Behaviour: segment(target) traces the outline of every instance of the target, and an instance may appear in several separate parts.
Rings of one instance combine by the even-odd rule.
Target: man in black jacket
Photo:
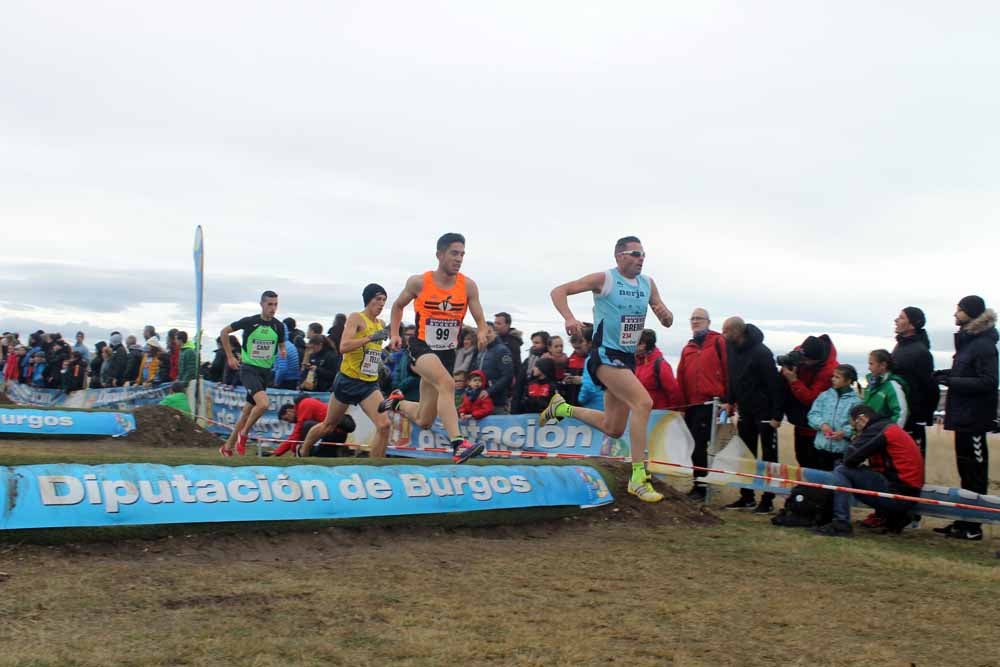
[[[330,391],[340,367],[341,357],[334,352],[326,343],[323,336],[312,336],[309,340],[306,348],[309,355],[307,367],[307,377],[310,372],[314,372],[315,385],[307,391],[326,392]]]
[[[926,321],[923,311],[916,307],[910,306],[903,309],[895,320],[896,345],[892,352],[894,372],[906,381],[908,403],[911,409],[905,428],[918,445],[922,456],[926,456],[926,425],[933,422],[933,414],[937,407],[939,396],[939,389],[933,376],[934,364],[930,349],[929,339],[924,328]]]
[[[724,323],[722,332],[727,344],[728,377],[726,403],[727,412],[732,415],[734,404],[739,413],[737,428],[740,438],[756,457],[759,441],[762,461],[778,462],[778,432],[782,417],[782,386],[771,350],[763,344],[764,335],[756,326],[746,323],[741,317],[730,317]],[[741,489],[741,498],[725,507],[729,509],[752,509],[756,513],[766,514],[773,511],[773,493],[763,493],[760,504],[755,507],[753,489]]]
[[[521,332],[511,327],[511,315],[506,312],[500,312],[495,314],[494,326],[496,330],[497,337],[509,348],[512,357],[514,376],[517,378],[520,372],[521,360],[521,348],[523,344],[523,338]]]
[[[493,415],[505,415],[510,413],[507,407],[509,392],[514,376],[513,358],[509,348],[496,333],[494,324],[489,323],[487,327],[487,347],[480,355],[478,368],[484,372],[488,381],[486,389],[494,405]]]
[[[142,362],[143,352],[142,347],[137,344],[137,340],[135,336],[129,335],[126,340],[127,350],[127,361],[125,373],[125,382],[134,382],[139,372]]]
[[[982,495],[988,492],[988,456],[987,433],[996,429],[997,420],[998,384],[997,317],[994,310],[986,308],[984,300],[977,295],[969,295],[960,300],[955,314],[956,326],[960,327],[955,336],[955,353],[951,370],[936,371],[934,375],[937,381],[948,388],[946,400],[944,428],[955,432],[956,460],[962,488]],[[934,530],[950,537],[981,541],[983,534],[980,523],[958,521],[948,526]]]
[[[111,351],[111,357],[105,362],[110,367],[107,369],[102,369],[102,377],[108,378],[111,387],[118,387],[122,386],[126,377],[126,372],[128,364],[128,354],[122,342],[122,336],[120,332],[114,330],[109,337],[109,344]]]
[[[305,335],[303,331],[298,329],[296,320],[291,317],[287,317],[282,321],[288,329],[289,339],[296,348],[298,352],[299,359],[303,359],[306,345]]]

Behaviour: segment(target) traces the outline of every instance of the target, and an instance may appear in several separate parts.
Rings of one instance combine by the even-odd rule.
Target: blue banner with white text
[[[628,430],[619,438],[611,438],[600,431],[575,419],[565,419],[558,423],[538,424],[538,414],[489,416],[480,420],[470,419],[460,421],[460,427],[464,436],[471,441],[484,444],[487,450],[521,451],[608,457],[631,457],[631,447]],[[450,448],[450,442],[437,419],[431,429],[423,429],[398,414],[393,414],[389,445],[393,454],[413,457],[441,457],[441,453],[424,451],[433,448]],[[693,449],[693,440],[684,422],[682,413],[658,410],[651,413],[647,429],[647,439],[649,443],[660,442],[685,450]]]
[[[0,434],[37,434],[53,436],[104,436],[119,437],[127,434],[137,428],[133,415],[114,412],[95,412],[44,410],[25,408],[0,408]]]
[[[591,507],[611,503],[613,496],[598,472],[587,466],[323,466],[305,465],[286,467],[242,466],[169,466],[150,464],[120,464],[95,466],[50,464],[10,467],[0,470],[0,483],[5,490],[0,529],[218,522],[329,519],[463,512],[549,506]]]

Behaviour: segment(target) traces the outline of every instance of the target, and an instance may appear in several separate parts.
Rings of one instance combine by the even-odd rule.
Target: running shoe
[[[472,443],[466,439],[453,446],[453,463],[460,464],[465,462],[469,459],[482,453],[486,447],[480,443]]]
[[[224,457],[232,457],[234,452],[226,447],[224,442],[219,448],[219,453]]]
[[[237,438],[235,449],[236,453],[240,456],[246,456],[246,449],[248,438],[248,434],[240,433]]]
[[[953,522],[944,526],[932,528],[933,532],[944,535],[947,537],[950,537],[952,533],[960,528],[955,522]]]
[[[387,411],[394,411],[398,408],[398,403],[404,399],[404,393],[398,389],[395,389],[382,401],[378,407],[378,412],[383,413]]]
[[[562,417],[557,417],[555,413],[557,408],[567,402],[559,393],[555,393],[550,400],[547,407],[539,415],[539,425],[544,425],[554,421],[561,421]]]
[[[983,538],[983,531],[979,528],[964,526],[960,526],[952,531],[947,537],[964,540],[973,541],[981,541]]]
[[[658,492],[654,490],[648,478],[642,482],[638,482],[630,481],[627,488],[628,493],[635,496],[644,502],[653,503],[658,502],[663,500],[664,496]]]

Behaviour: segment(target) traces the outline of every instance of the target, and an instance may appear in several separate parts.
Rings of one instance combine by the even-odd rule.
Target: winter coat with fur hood
[[[948,386],[946,402],[944,427],[948,430],[974,433],[990,431],[994,428],[997,417],[998,387],[998,332],[996,326],[997,317],[994,309],[987,309],[983,314],[962,326],[955,336],[955,353],[951,370],[942,374]]]

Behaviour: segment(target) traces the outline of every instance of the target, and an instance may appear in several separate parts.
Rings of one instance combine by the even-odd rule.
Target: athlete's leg
[[[623,402],[609,392],[605,392],[605,410],[601,411],[589,408],[577,407],[572,407],[572,417],[577,419],[601,431],[610,437],[615,438],[621,437],[628,422],[629,410],[628,405]]]
[[[432,422],[435,415],[441,419],[442,425],[449,439],[454,440],[462,437],[459,427],[457,410],[454,400],[454,378],[435,354],[426,354],[419,357],[413,367],[421,378],[421,393],[420,410],[416,422],[424,428],[428,428]]]
[[[653,403],[649,394],[632,371],[603,365],[597,369],[598,379],[606,388],[605,402],[607,407],[609,397],[613,397],[625,405],[630,413],[628,422],[630,435],[631,453],[633,462],[644,461],[646,456],[647,432],[648,423]]]
[[[378,412],[378,407],[384,399],[380,391],[376,390],[358,405],[362,410],[372,421],[376,430],[375,436],[369,444],[370,458],[382,458],[386,457],[386,451],[390,430],[390,420],[386,414]]]
[[[298,446],[299,456],[306,457],[311,456],[311,451],[314,444],[333,431],[347,412],[348,406],[341,402],[331,395],[328,405],[328,410],[324,421],[316,424],[309,430],[303,442]]]
[[[253,395],[254,404],[248,414],[244,412],[246,416],[245,421],[241,429],[237,429],[244,435],[248,435],[253,426],[266,411],[269,405],[269,399],[265,390],[262,389]]]
[[[421,377],[419,388],[420,402],[401,400],[397,405],[396,410],[422,428],[427,429],[432,425],[437,414],[437,392],[432,382]]]
[[[238,436],[242,430],[253,407],[250,403],[245,403],[241,411],[241,413],[229,436],[227,437],[222,449],[227,450],[232,450]]]

